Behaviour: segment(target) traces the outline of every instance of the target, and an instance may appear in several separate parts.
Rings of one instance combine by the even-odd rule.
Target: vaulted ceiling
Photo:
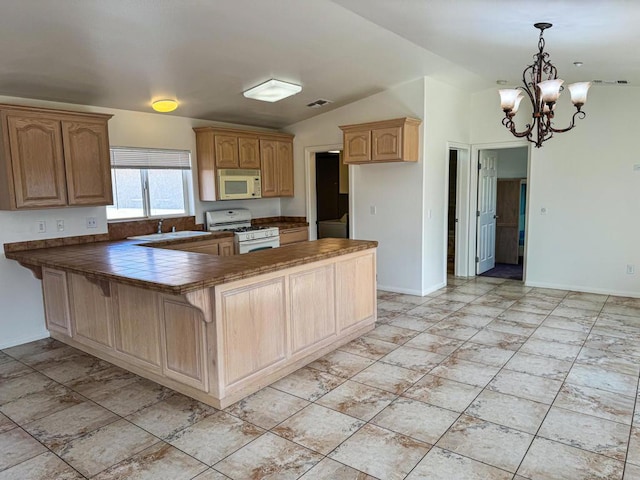
[[[168,96],[181,102],[175,115],[280,128],[426,74],[468,90],[492,87],[499,78],[515,85],[537,49],[537,31],[531,25],[539,20],[555,23],[545,34],[548,52],[564,80],[624,80],[640,85],[640,57],[634,53],[640,46],[640,3],[632,0],[517,0],[34,0],[3,0],[0,5],[0,95],[13,96],[151,112],[150,101]],[[273,77],[303,85],[302,93],[273,104],[244,98],[241,91]],[[334,102],[316,110],[305,106],[320,98]],[[585,62],[581,68],[574,67],[574,61]]]

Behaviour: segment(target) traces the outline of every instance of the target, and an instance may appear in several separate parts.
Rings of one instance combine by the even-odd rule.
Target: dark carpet
[[[516,280],[522,280],[523,276],[523,265],[521,264],[516,265],[512,264],[506,264],[496,263],[495,267],[479,275],[480,276],[511,279]]]

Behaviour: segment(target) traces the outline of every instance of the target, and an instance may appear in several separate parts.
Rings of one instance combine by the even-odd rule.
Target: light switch
[[[370,206],[370,214],[372,215],[376,215],[377,211],[377,210],[376,206],[372,206],[374,205]]]

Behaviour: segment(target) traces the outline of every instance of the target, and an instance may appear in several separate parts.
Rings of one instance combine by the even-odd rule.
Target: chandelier
[[[538,53],[534,55],[534,63],[528,66],[523,72],[523,86],[512,89],[500,89],[501,107],[505,114],[502,124],[517,138],[525,137],[537,147],[541,147],[543,142],[553,137],[553,134],[566,132],[574,128],[577,117],[582,119],[587,115],[581,109],[585,103],[591,82],[580,82],[568,85],[572,102],[577,110],[573,115],[568,127],[559,129],[553,126],[554,110],[562,89],[563,80],[557,78],[557,68],[548,60],[549,54],[544,51],[545,42],[543,36],[544,29],[552,27],[552,23],[535,23],[534,27],[540,30],[538,45]],[[523,131],[518,132],[513,120],[525,95],[529,97],[533,108],[532,122],[526,125]]]

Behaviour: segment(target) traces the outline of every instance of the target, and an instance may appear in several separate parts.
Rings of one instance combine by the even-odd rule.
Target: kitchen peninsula
[[[344,239],[321,239],[243,255],[221,256],[180,250],[180,242],[165,245],[147,244],[131,240],[89,243],[22,250],[11,244],[5,245],[6,257],[20,262],[42,280],[47,328],[56,339],[218,408],[223,408],[256,391],[373,328],[376,318],[376,242]]]

